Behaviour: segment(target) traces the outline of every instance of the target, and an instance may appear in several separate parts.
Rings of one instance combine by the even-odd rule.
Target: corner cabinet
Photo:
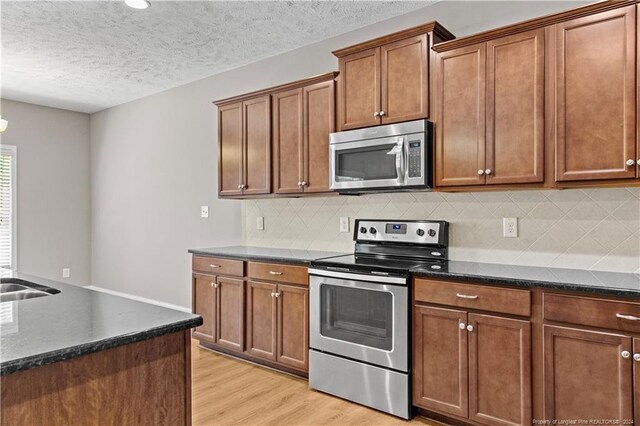
[[[543,28],[449,50],[438,50],[435,63],[436,147],[435,152],[436,176],[435,181],[437,187],[476,185],[539,183],[544,182],[544,123],[545,33]]]
[[[442,41],[452,39],[453,35],[435,22],[385,36],[332,52],[339,59],[338,96],[338,130],[345,130],[412,120],[429,117],[429,63],[433,44]]]
[[[273,171],[274,193],[283,194],[329,192],[329,134],[335,131],[335,94],[333,77],[329,80],[277,93],[272,95],[273,111],[272,119],[273,135]]]
[[[636,6],[632,5],[563,22],[555,26],[556,48],[555,88],[556,94],[556,181],[568,181],[618,179],[635,179],[638,175],[638,157],[636,137]]]
[[[271,191],[271,105],[269,96],[261,96],[254,98],[232,103],[219,105],[218,116],[219,168],[218,183],[220,196],[267,194]]]

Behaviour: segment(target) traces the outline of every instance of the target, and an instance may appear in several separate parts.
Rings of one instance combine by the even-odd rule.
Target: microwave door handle
[[[405,147],[404,138],[400,137],[402,138],[398,138],[398,142],[396,144],[396,167],[398,184],[401,185],[404,183],[405,173],[405,155],[404,151]]]

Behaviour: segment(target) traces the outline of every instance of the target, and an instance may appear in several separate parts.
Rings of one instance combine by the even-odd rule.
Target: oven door
[[[331,190],[341,190],[404,186],[406,174],[406,159],[405,136],[398,136],[378,139],[334,144],[330,145],[330,162]]]
[[[338,273],[313,270],[310,279],[310,348],[404,372],[408,372],[408,287],[405,278],[370,277],[356,274]],[[396,280],[397,284],[378,282],[366,282],[367,279],[380,281],[384,280],[391,281]],[[317,276],[317,272],[340,276],[339,277]]]

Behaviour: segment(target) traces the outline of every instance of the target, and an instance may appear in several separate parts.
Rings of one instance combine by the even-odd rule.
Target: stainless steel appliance
[[[443,221],[425,221],[356,220],[354,238],[356,242],[354,254],[320,259],[310,263],[310,330],[309,383],[311,388],[339,396],[407,419],[411,417],[410,376],[410,274],[413,268],[424,267],[440,270],[446,269],[448,238],[448,223]]]
[[[429,188],[431,174],[429,168],[431,163],[432,125],[426,120],[415,121],[334,133],[330,134],[330,169],[331,189],[342,193],[405,189]]]

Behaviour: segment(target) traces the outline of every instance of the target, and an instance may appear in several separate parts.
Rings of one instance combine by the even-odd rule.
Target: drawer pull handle
[[[634,321],[640,321],[640,318],[632,315],[627,315],[619,313],[617,313],[616,316],[617,318]]]
[[[479,298],[478,297],[477,295],[466,295],[458,293],[456,293],[457,298],[470,299],[474,300]]]
[[[268,272],[272,275],[281,275],[284,273],[280,271],[270,271]]]
[[[214,264],[210,264],[209,267],[212,268],[219,268],[222,266],[220,265]]]

